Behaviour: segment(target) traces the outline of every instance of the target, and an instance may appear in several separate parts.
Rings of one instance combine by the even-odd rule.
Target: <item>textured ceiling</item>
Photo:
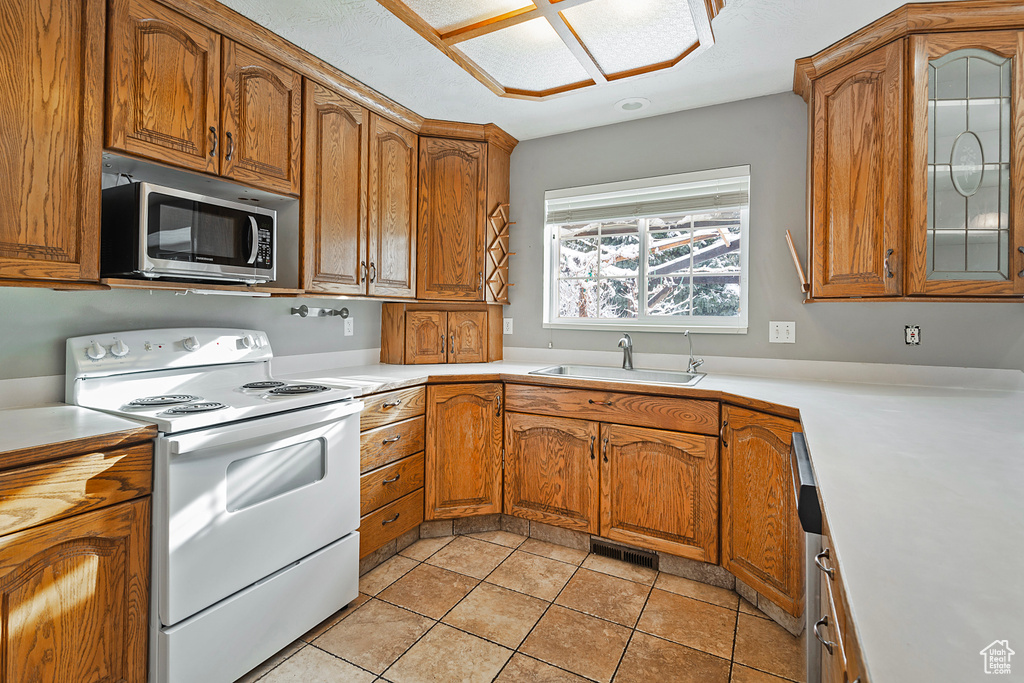
[[[712,23],[716,45],[668,70],[578,91],[543,101],[530,101],[498,97],[374,0],[221,0],[222,2],[394,100],[428,118],[495,124],[522,140],[791,90],[794,59],[810,55],[905,3],[901,0],[728,0],[722,13]],[[614,103],[628,97],[645,97],[652,105],[641,112],[627,113],[613,108]]]

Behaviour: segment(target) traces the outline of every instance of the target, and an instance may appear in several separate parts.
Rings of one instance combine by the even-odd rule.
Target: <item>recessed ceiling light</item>
[[[626,98],[615,103],[614,108],[627,113],[633,113],[649,107],[651,103],[648,99],[636,97],[638,98]]]

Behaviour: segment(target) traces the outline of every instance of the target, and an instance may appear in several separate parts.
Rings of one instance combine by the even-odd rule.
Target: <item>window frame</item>
[[[746,334],[748,330],[749,272],[749,223],[750,199],[744,207],[719,207],[715,210],[739,209],[740,215],[740,293],[739,314],[735,316],[676,316],[670,317],[644,315],[648,274],[648,254],[650,234],[645,223],[649,218],[639,218],[640,252],[638,273],[639,295],[637,318],[608,319],[594,318],[561,318],[554,314],[557,310],[558,256],[559,236],[554,225],[547,225],[547,200],[593,194],[651,188],[668,185],[694,183],[746,176],[749,196],[750,165],[739,166],[546,191],[544,196],[545,212],[544,227],[543,328],[604,331],[678,332],[688,330],[699,333]]]

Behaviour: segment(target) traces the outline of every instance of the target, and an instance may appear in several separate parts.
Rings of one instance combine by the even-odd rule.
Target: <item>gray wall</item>
[[[208,295],[176,295],[172,292],[114,290],[110,291],[58,292],[45,289],[0,287],[0,379],[63,374],[65,366],[65,340],[69,337],[144,328],[201,326],[214,327],[245,327],[267,331],[276,356],[379,347],[381,303],[372,301],[271,298],[250,298]],[[303,303],[322,308],[348,308],[354,320],[354,336],[344,337],[342,318],[302,318],[290,315],[290,309]]]
[[[794,94],[781,94],[522,142],[512,156],[511,169],[512,257],[511,261],[512,301],[504,315],[514,317],[514,335],[504,337],[507,346],[577,349],[614,350],[619,333],[544,329],[542,325],[543,269],[543,195],[545,190],[744,164],[751,165],[749,333],[745,335],[707,334],[694,339],[698,353],[715,355],[1024,369],[1024,303],[869,303],[847,302],[803,304],[784,236],[787,228],[793,232],[800,254],[806,258],[805,203],[806,147],[806,104]],[[638,333],[633,336],[637,351],[665,353],[685,352],[684,340],[679,333]],[[796,344],[768,344],[768,320],[796,321]],[[922,329],[922,345],[914,347],[903,344],[905,324],[919,324]]]

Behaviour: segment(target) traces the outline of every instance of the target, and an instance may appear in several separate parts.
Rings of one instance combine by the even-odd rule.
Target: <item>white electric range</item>
[[[359,389],[350,386],[276,381],[269,370],[273,353],[266,333],[256,330],[199,328],[132,331],[68,339],[66,402],[156,424],[160,433],[154,444],[150,672],[151,683],[231,683],[355,598],[358,592],[359,458]]]

